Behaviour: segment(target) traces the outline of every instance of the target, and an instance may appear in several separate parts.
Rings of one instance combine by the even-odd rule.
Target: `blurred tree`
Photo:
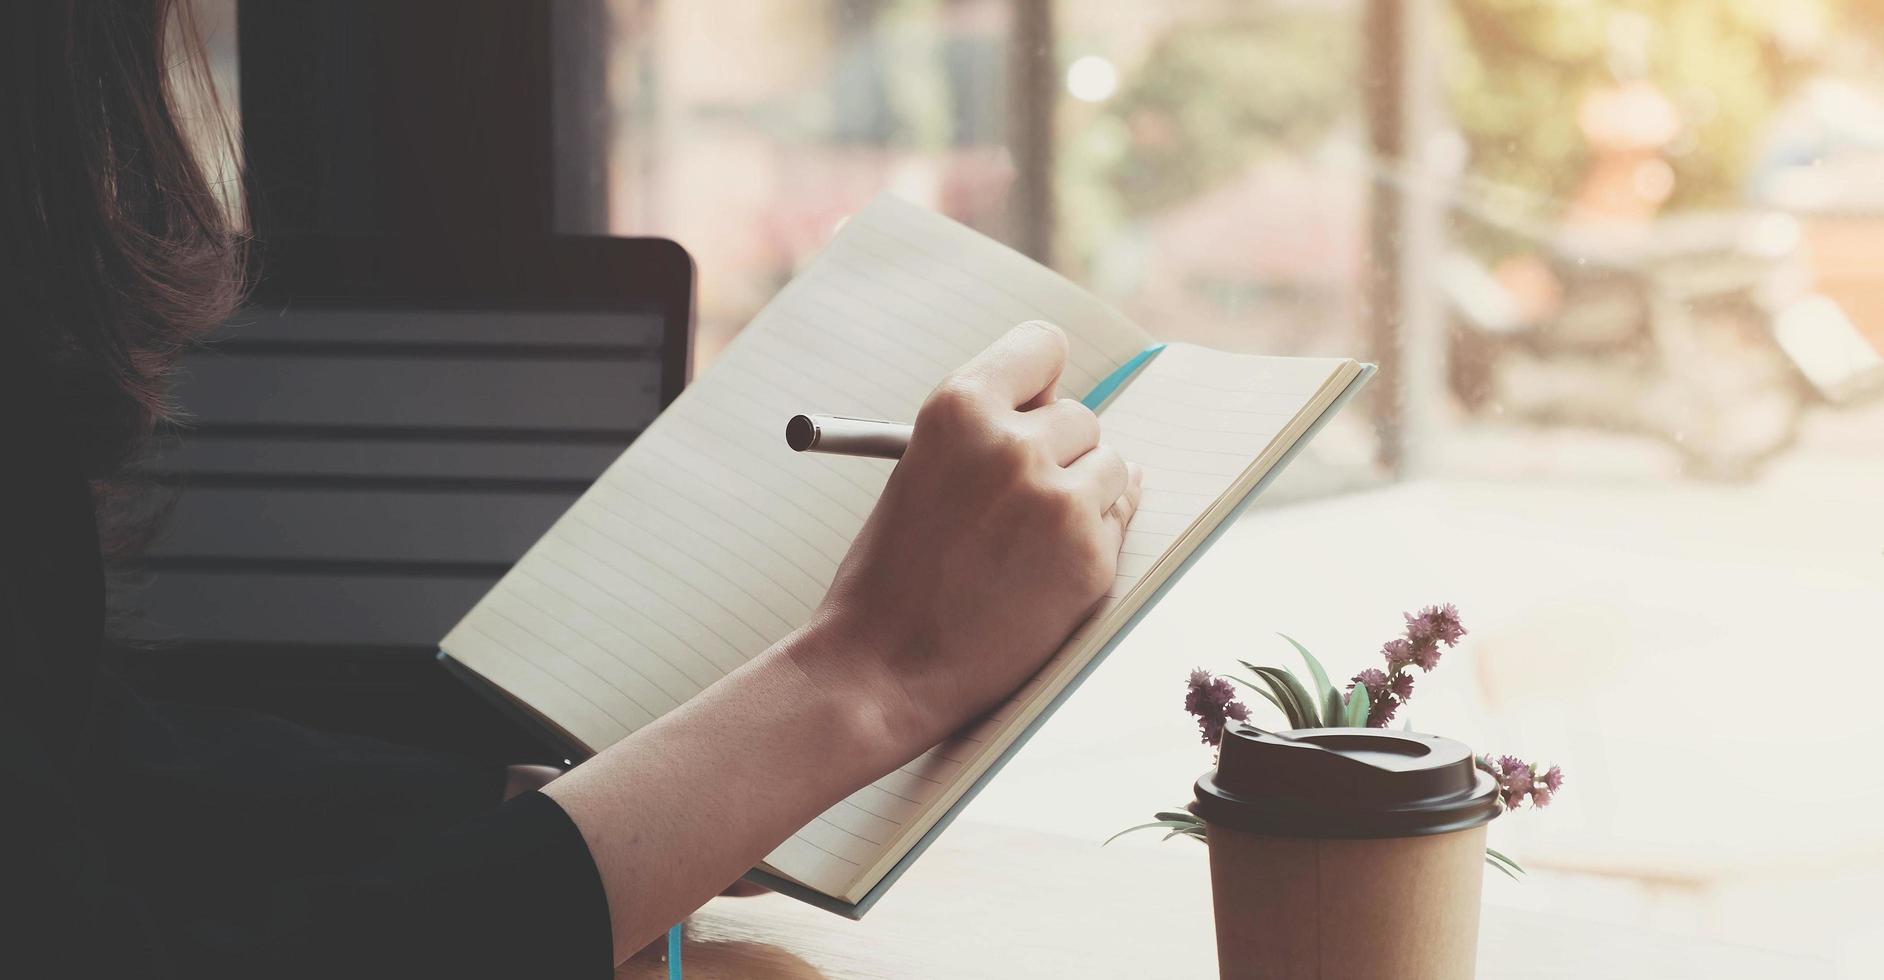
[[[1260,154],[1274,148],[1299,148],[1320,140],[1330,128],[1349,118],[1356,101],[1354,20],[1350,12],[1327,6],[1280,6],[1272,10],[1240,11],[1228,19],[1186,23],[1164,34],[1108,107],[1108,114],[1125,135],[1105,171],[1127,214],[1136,215],[1193,198],[1244,169]]]
[[[1454,118],[1469,148],[1472,175],[1541,196],[1561,207],[1574,199],[1592,164],[1588,125],[1578,114],[1591,100],[1636,82],[1638,91],[1658,93],[1673,110],[1677,127],[1658,153],[1673,180],[1659,204],[1669,208],[1721,207],[1736,203],[1769,118],[1798,82],[1818,71],[1826,48],[1852,30],[1884,32],[1884,10],[1869,0],[1642,0],[1452,0],[1453,49],[1445,61],[1445,81]]]
[[[1553,225],[1587,192],[1593,161],[1585,111],[1593,99],[1617,98],[1592,114],[1624,117],[1639,111],[1667,122],[1664,141],[1640,148],[1647,215],[1663,210],[1726,207],[1738,202],[1771,118],[1800,82],[1824,70],[1837,52],[1864,46],[1873,65],[1884,34],[1884,1],[1859,0],[1450,0],[1441,65],[1449,113],[1466,145],[1469,175],[1515,191],[1510,200],[1474,200],[1478,213],[1509,213],[1520,226]],[[1262,1],[1210,6],[1162,31],[1113,99],[1069,129],[1059,164],[1059,187],[1078,241],[1094,240],[1093,230],[1132,221],[1209,192],[1270,151],[1303,152],[1358,116],[1358,4]],[[1518,238],[1467,222],[1460,233],[1492,256],[1522,248]]]

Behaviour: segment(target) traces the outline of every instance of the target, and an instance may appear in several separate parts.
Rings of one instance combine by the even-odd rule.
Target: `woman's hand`
[[[620,961],[752,867],[789,835],[845,796],[907,761],[1014,690],[1043,663],[1095,604],[1112,580],[1121,539],[1139,498],[1137,474],[1111,450],[1099,446],[1097,420],[1076,402],[1056,400],[1055,383],[1068,356],[1065,336],[1048,324],[1019,326],[937,388],[919,414],[911,443],[811,622],[691,699],[542,788],[578,826],[602,877]]]
[[[941,384],[920,410],[908,449],[841,567],[811,629],[820,641],[797,646],[809,674],[847,688],[862,682],[883,711],[889,736],[911,753],[926,748],[1021,685],[1069,635],[1113,582],[1121,540],[1140,498],[1141,472],[1101,442],[1095,414],[1075,400],[1057,398],[1056,386],[1069,354],[1067,340],[1058,327],[1035,320],[1015,328]]]

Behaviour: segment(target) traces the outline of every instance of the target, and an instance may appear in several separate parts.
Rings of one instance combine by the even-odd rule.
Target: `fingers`
[[[1059,399],[1039,408],[1026,412],[1023,416],[1024,423],[1045,446],[1056,463],[1064,467],[1073,463],[1099,444],[1100,426],[1095,414],[1078,401],[1070,399]]]
[[[1129,482],[1129,471],[1126,463],[1117,451],[1108,445],[1100,444],[1066,467],[1066,472],[1081,500],[1091,508],[1089,513],[1104,513],[1125,491]]]
[[[961,376],[974,382],[1005,405],[1024,409],[1049,403],[1054,399],[1057,381],[1066,363],[1069,348],[1065,334],[1058,327],[1035,319],[1014,327],[961,368]]]
[[[1125,533],[1142,499],[1143,471],[1137,463],[1127,463],[1128,479],[1125,490],[1107,510],[1104,516],[1107,523],[1115,531],[1117,542],[1122,545]]]

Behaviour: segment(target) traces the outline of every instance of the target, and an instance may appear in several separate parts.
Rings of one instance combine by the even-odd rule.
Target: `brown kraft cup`
[[[1474,976],[1487,823],[1498,814],[1496,782],[1477,769],[1465,744],[1436,736],[1360,728],[1315,729],[1273,734],[1242,724],[1225,730],[1217,768],[1197,780],[1194,810],[1207,824],[1220,974],[1225,978],[1276,980],[1458,980]]]

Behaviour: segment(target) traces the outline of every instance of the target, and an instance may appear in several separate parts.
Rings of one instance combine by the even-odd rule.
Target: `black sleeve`
[[[0,481],[0,977],[218,978],[609,977],[612,947],[606,897],[581,833],[551,798],[532,793],[499,806],[501,770],[454,757],[313,731],[252,713],[153,706],[132,696],[99,668],[104,592],[90,490],[73,467],[59,468],[57,449],[44,447]]]
[[[357,735],[321,731],[265,714],[235,708],[153,702],[135,694],[108,671],[98,673],[88,721],[65,766],[79,808],[99,842],[119,855],[123,872],[168,885],[174,898],[187,901],[233,891],[252,891],[278,880],[363,863],[403,848],[410,839],[434,835],[471,816],[493,809],[502,798],[505,770],[452,753],[404,746]]]
[[[190,893],[187,884],[146,881],[87,829],[88,821],[61,786],[65,779],[13,711],[0,715],[1,776],[8,788],[0,853],[7,936],[0,948],[1,973],[40,977],[462,977],[605,978],[611,974],[611,943],[605,895],[581,835],[555,801],[529,793],[371,863],[277,880],[251,889],[175,902],[170,893]],[[283,839],[278,847],[292,851],[297,842]]]
[[[305,977],[604,978],[611,975],[612,943],[605,894],[581,834],[554,800],[534,792],[500,805],[503,770],[456,756],[313,730],[254,712],[144,702],[104,671],[92,674],[89,697],[46,697],[40,659],[30,657],[32,631],[0,637],[0,909],[0,976],[198,978]]]
[[[534,792],[498,806],[502,772],[448,755],[311,730],[260,714],[145,702],[100,674],[80,745],[52,745],[22,695],[30,683],[0,689],[0,813],[0,905],[26,914],[1,916],[0,975],[46,977],[460,977],[603,978],[611,976],[612,942],[605,895],[582,836],[554,800]]]

